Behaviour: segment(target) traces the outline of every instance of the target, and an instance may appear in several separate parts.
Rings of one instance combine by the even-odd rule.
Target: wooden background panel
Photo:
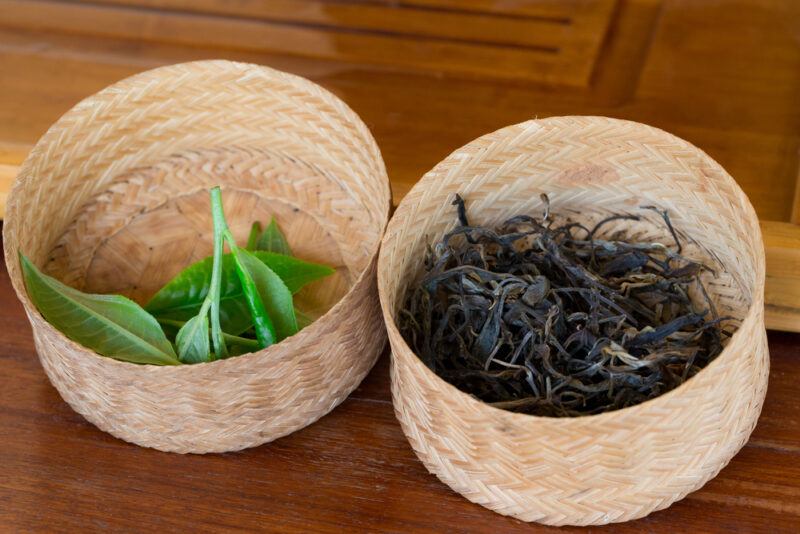
[[[126,75],[165,63],[216,56],[269,64],[307,76],[339,94],[367,121],[379,141],[397,189],[407,189],[430,167],[455,148],[491,130],[530,118],[564,114],[601,114],[641,121],[666,129],[700,146],[727,168],[748,193],[762,219],[789,221],[792,209],[800,145],[800,109],[792,96],[800,93],[800,52],[790,21],[800,21],[800,3],[779,3],[765,7],[759,0],[737,0],[724,9],[720,3],[646,0],[620,1],[589,88],[554,88],[549,86],[386,71],[348,61],[301,58],[254,50],[223,49],[198,41],[186,45],[75,34],[64,31],[39,32],[10,29],[18,24],[9,22],[16,14],[7,1],[0,0],[0,143],[32,143],[52,121],[81,98]],[[709,52],[693,53],[704,45]],[[51,13],[48,24],[57,24]]]
[[[565,20],[569,19],[576,8],[585,8],[587,4],[591,4],[595,0],[349,0],[354,3],[421,7],[430,9],[435,8],[481,13],[488,13],[497,15],[516,16],[522,15],[546,19]]]
[[[152,10],[224,16],[271,22],[313,25],[320,30],[382,33],[386,35],[405,35],[434,40],[438,38],[464,42],[482,42],[487,44],[535,47],[550,51],[569,45],[569,29],[573,21],[567,10],[564,18],[542,18],[510,13],[498,14],[450,9],[432,9],[428,6],[415,7],[404,4],[388,4],[317,0],[241,0],[235,3],[212,0],[91,0],[95,4],[121,6],[132,8],[147,8]],[[81,4],[86,0],[61,0]]]
[[[270,3],[248,0],[232,3],[209,0],[4,0],[0,4],[0,16],[7,26],[34,31],[63,31],[121,39],[132,39],[188,45],[199,44],[224,49],[287,53],[407,69],[534,80],[583,86],[587,84],[614,7],[614,0],[589,0],[567,3],[569,17],[562,19],[523,16],[509,17],[458,10],[432,10],[419,7],[371,4],[360,5],[345,1],[279,0]]]
[[[486,70],[468,75],[440,64],[419,68],[399,60],[390,45],[378,44],[374,54],[388,47],[389,59],[378,66],[335,47],[325,59],[276,52],[269,47],[239,46],[233,24],[221,14],[176,12],[225,4],[226,9],[261,9],[299,4],[245,1],[173,3],[170,31],[177,32],[178,40],[163,40],[155,0],[129,0],[129,5],[151,2],[145,9],[108,4],[119,0],[97,0],[91,9],[139,11],[140,24],[118,39],[112,32],[120,22],[111,18],[66,22],[80,28],[109,24],[109,32],[59,30],[58,11],[40,10],[23,25],[12,8],[34,3],[0,0],[0,193],[31,146],[54,120],[80,99],[125,76],[167,63],[219,57],[266,64],[308,77],[336,93],[360,114],[378,139],[398,200],[424,172],[454,149],[484,133],[531,117],[567,114],[600,114],[646,122],[678,134],[701,147],[730,171],[748,193],[764,222],[768,260],[767,313],[772,325],[800,329],[800,230],[789,221],[800,148],[800,67],[800,2],[749,0],[618,0],[586,84],[561,87],[498,77]],[[176,456],[131,446],[102,433],[71,411],[50,385],[34,355],[30,327],[0,265],[0,358],[5,370],[0,376],[0,465],[0,524],[11,531],[160,530],[225,531],[270,529],[290,532],[354,530],[516,532],[575,532],[522,524],[469,503],[432,477],[415,458],[393,416],[388,390],[388,361],[385,355],[363,385],[342,406],[313,426],[277,442],[245,452],[208,456]],[[796,399],[800,352],[797,336],[770,332],[772,371],[764,411],[750,443],[712,482],[675,505],[646,519],[614,527],[621,532],[796,531],[799,520],[800,404]],[[314,18],[326,4],[425,13],[460,21],[463,27],[443,30],[443,35],[534,43],[542,37],[514,33],[518,18],[566,20],[581,0],[356,0],[307,2]],[[221,31],[229,41],[183,27],[186,17],[212,21],[203,32]],[[501,35],[465,15],[491,13],[509,35]],[[381,23],[367,14],[358,21],[374,33]],[[413,18],[416,32],[432,31],[421,18]],[[391,20],[389,32],[403,27]],[[303,24],[332,24],[307,19]]]
[[[761,225],[765,244],[767,271],[765,294],[766,307],[766,319],[769,328],[800,332],[800,226],[790,223],[767,221],[762,221]]]
[[[790,219],[794,191],[798,175],[798,150],[800,146],[800,106],[792,104],[800,98],[800,3],[781,0],[728,0],[724,2],[699,2],[695,0],[671,0],[664,3],[660,21],[653,36],[653,44],[636,92],[636,114],[644,119],[695,142],[722,163],[740,183],[754,202],[762,218],[785,221]]]
[[[30,328],[19,302],[15,299],[5,267],[0,265],[0,329],[4,334],[0,357],[4,370],[0,377],[0,463],[4,466],[0,484],[0,522],[7,530],[63,532],[113,530],[218,532],[222,531],[339,532],[343,531],[430,532],[456,531],[485,532],[582,532],[586,529],[558,529],[526,524],[501,516],[466,501],[428,473],[414,455],[394,417],[389,394],[388,355],[384,355],[362,385],[337,409],[310,427],[268,445],[236,453],[182,456],[136,447],[101,432],[69,408],[52,388],[35,356]],[[794,393],[800,376],[798,336],[769,333],[772,369],[764,411],[750,442],[713,481],[670,508],[638,521],[613,526],[613,532],[793,532],[800,520],[798,497],[800,481],[800,406]]]
[[[718,2],[678,0],[620,0],[616,6],[588,87],[560,87],[488,77],[466,77],[449,72],[393,70],[348,60],[345,56],[328,59],[295,56],[256,49],[220,48],[211,40],[192,38],[180,43],[138,38],[119,38],[59,30],[43,32],[20,29],[15,2],[0,0],[0,195],[32,143],[61,114],[80,99],[127,75],[164,64],[216,56],[266,64],[308,77],[336,93],[361,115],[376,137],[387,164],[397,201],[424,173],[453,150],[487,132],[537,116],[596,113],[653,124],[695,143],[718,161],[741,183],[762,219],[783,222],[791,220],[800,148],[800,109],[795,102],[800,90],[800,2],[741,0]],[[518,16],[558,18],[581,2],[497,2],[477,0],[456,5],[446,0],[330,2],[304,1],[317,14],[321,7],[387,9],[387,4],[416,16],[418,10],[449,17],[492,10],[492,20],[512,21]],[[798,242],[796,226],[765,225],[764,229],[777,232],[768,236],[768,252],[769,276],[767,289],[769,325],[800,330],[800,281],[784,260],[794,253],[782,245]],[[136,10],[110,3],[149,4],[138,13],[149,22],[137,30],[159,36],[158,6],[171,5],[175,17],[212,19],[226,29],[228,22],[218,14],[175,14],[179,9],[235,9],[266,13],[266,6],[300,5],[268,2],[202,0],[99,0],[89,8]],[[43,12],[47,24],[57,28],[59,12]],[[445,30],[452,35],[480,30],[476,26]],[[124,25],[125,19],[110,17],[108,24]],[[86,19],[80,23],[96,27],[101,21]],[[75,8],[64,1],[51,4]],[[370,23],[396,25],[395,21]]]

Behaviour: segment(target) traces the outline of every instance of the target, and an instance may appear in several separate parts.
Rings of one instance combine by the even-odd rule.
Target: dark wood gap
[[[488,17],[491,18],[515,20],[525,20],[541,22],[549,22],[560,25],[568,26],[573,24],[573,18],[564,16],[565,17],[542,15],[534,15],[522,13],[506,13],[495,11],[484,11],[477,9],[471,9],[467,7],[450,7],[430,5],[411,4],[401,1],[395,1],[387,2],[380,0],[317,0],[323,3],[330,4],[355,5],[362,4],[384,7],[388,9],[435,12],[451,14],[467,15],[484,18]]]

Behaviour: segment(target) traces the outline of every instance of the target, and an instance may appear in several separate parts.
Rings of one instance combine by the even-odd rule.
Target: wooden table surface
[[[308,77],[336,93],[362,116],[376,137],[387,164],[396,201],[437,161],[480,134],[536,116],[595,113],[649,123],[684,137],[707,151],[739,181],[765,223],[771,278],[766,286],[773,324],[796,325],[800,312],[800,190],[796,191],[800,142],[800,46],[800,3],[783,0],[570,0],[566,1],[448,0],[282,0],[278,2],[197,0],[0,0],[0,206],[19,162],[47,127],[80,99],[125,76],[167,63],[210,58],[225,58],[262,63]],[[68,407],[49,383],[35,355],[30,327],[2,266],[0,278],[0,531],[391,531],[539,532],[550,529],[499,516],[460,497],[432,476],[415,457],[392,413],[386,353],[359,389],[329,415],[300,432],[252,450],[219,455],[181,456],[139,448],[99,431]],[[800,335],[770,332],[772,367],[765,408],[750,442],[713,481],[665,511],[605,530],[629,532],[800,532]]]
[[[394,416],[389,391],[388,354],[384,354],[364,382],[342,405],[316,423],[276,442],[237,453],[183,456],[136,447],[100,431],[71,410],[48,381],[36,357],[30,328],[3,266],[0,276],[0,329],[2,333],[0,393],[0,530],[73,532],[79,529],[150,532],[173,531],[247,531],[516,532],[557,530],[504,517],[467,501],[429,474],[413,454]],[[800,523],[800,334],[769,333],[772,366],[769,389],[760,421],[749,443],[715,479],[687,498],[642,520],[608,527],[615,532],[796,532]]]

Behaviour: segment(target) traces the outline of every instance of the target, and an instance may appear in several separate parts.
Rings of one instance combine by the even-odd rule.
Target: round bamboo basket
[[[384,235],[378,266],[379,291],[392,351],[391,383],[396,414],[411,445],[428,470],[466,498],[502,514],[553,525],[593,525],[637,519],[671,504],[715,476],[746,442],[757,421],[766,390],[769,364],[763,315],[764,259],[763,244],[756,215],[749,201],[731,177],[700,149],[663,131],[637,123],[600,117],[560,117],[525,122],[488,134],[455,151],[424,176],[399,205]],[[448,384],[427,368],[410,349],[399,332],[395,319],[411,282],[420,274],[424,249],[456,224],[453,196],[458,192],[466,199],[469,217],[475,224],[495,225],[516,214],[541,214],[540,192],[549,194],[553,213],[586,222],[614,213],[646,214],[637,207],[652,204],[668,209],[673,222],[690,244],[684,252],[717,268],[721,274],[708,288],[721,314],[733,314],[742,323],[719,356],[708,367],[676,389],[650,401],[617,411],[575,418],[548,418],[508,412],[488,406]],[[637,238],[672,241],[655,216],[630,229]]]
[[[386,344],[375,284],[377,250],[388,219],[391,197],[385,167],[375,141],[362,121],[338,98],[310,81],[264,67],[225,61],[202,61],[158,68],[121,81],[79,103],[48,130],[25,161],[8,199],[3,236],[6,262],[13,285],[31,322],[37,351],[45,371],[64,399],[90,422],[123,440],[166,451],[200,453],[238,450],[271,441],[310,424],[338,405],[363,379]],[[122,293],[142,302],[187,265],[211,254],[213,236],[208,190],[221,184],[227,219],[241,246],[253,221],[276,217],[297,257],[336,266],[337,273],[302,290],[295,303],[319,319],[299,333],[262,351],[209,363],[168,367],[131,364],[100,356],[70,340],[44,320],[26,294],[18,259],[20,250],[46,272],[83,291]]]

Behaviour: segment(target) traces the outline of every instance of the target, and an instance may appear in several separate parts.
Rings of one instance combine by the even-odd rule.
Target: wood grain
[[[241,0],[235,3],[221,3],[217,0],[93,0],[94,4],[163,10],[192,14],[214,15],[307,25],[329,30],[372,32],[390,34],[411,34],[423,39],[446,39],[481,42],[489,44],[555,49],[569,44],[569,28],[572,18],[563,18],[499,17],[481,13],[466,13],[456,10],[433,10],[408,6],[404,8],[394,5],[342,2],[326,2],[322,0],[272,0],[267,3],[256,0]]]
[[[769,221],[762,221],[762,230],[764,237],[767,266],[767,276],[765,293],[766,305],[766,318],[769,328],[799,332],[800,326],[800,226],[794,224]]]
[[[363,117],[377,137],[397,189],[407,188],[452,150],[489,131],[536,116],[595,114],[631,119],[661,127],[698,145],[724,166],[745,189],[762,218],[787,222],[791,217],[800,143],[800,108],[793,103],[800,90],[800,48],[796,46],[792,21],[800,20],[800,3],[737,0],[726,8],[704,2],[629,0],[619,4],[588,89],[569,89],[484,79],[464,79],[443,72],[435,76],[388,71],[338,58],[324,61],[252,50],[223,49],[201,41],[181,44],[74,34],[56,31],[36,32],[12,29],[14,12],[5,10],[0,18],[0,142],[33,143],[56,118],[78,100],[123,77],[162,64],[214,56],[264,63],[311,78],[337,93]]]
[[[8,27],[34,31],[62,31],[119,39],[191,45],[198,43],[222,49],[287,53],[425,71],[447,72],[587,86],[616,0],[589,0],[572,4],[567,18],[498,17],[460,11],[399,9],[391,5],[359,5],[291,0],[265,3],[245,0],[233,4],[210,0],[196,2],[185,0],[3,0],[0,4],[0,17]]]
[[[49,384],[35,356],[29,325],[11,289],[4,267],[0,272],[0,328],[3,333],[0,358],[5,370],[0,376],[0,460],[4,468],[0,483],[0,522],[5,530],[63,532],[112,530],[133,532],[188,530],[195,532],[268,531],[294,532],[397,531],[440,532],[455,529],[466,532],[541,532],[558,530],[527,524],[496,515],[459,497],[427,472],[415,458],[395,420],[388,392],[388,359],[385,354],[368,378],[340,407],[314,425],[271,444],[240,453],[180,456],[144,449],[122,442],[96,429],[68,407]],[[772,374],[764,412],[749,444],[716,479],[672,507],[635,522],[613,526],[614,532],[793,532],[800,519],[800,405],[794,395],[800,375],[800,336],[771,332]]]
[[[286,43],[276,49],[251,44],[264,26],[258,21],[245,24],[249,35],[235,36],[237,25],[219,22],[219,13],[172,14],[167,26],[177,37],[164,38],[156,0],[123,39],[113,36],[114,18],[82,22],[111,28],[80,32],[58,27],[58,11],[35,10],[45,21],[23,20],[10,8],[24,3],[0,0],[0,182],[8,180],[30,147],[61,114],[83,98],[128,75],[163,64],[216,57],[266,64],[310,78],[340,95],[363,118],[379,141],[397,200],[425,172],[453,150],[486,132],[536,116],[598,114],[647,122],[688,139],[721,163],[740,183],[762,217],[771,272],[783,265],[786,280],[795,278],[793,247],[800,239],[791,221],[800,147],[800,49],[797,45],[800,3],[777,0],[617,0],[588,78],[569,88],[550,85],[496,75],[510,60],[464,72],[461,48],[452,63],[428,59],[424,68],[402,58],[389,42],[377,40],[373,52],[331,47],[325,56],[297,56]],[[388,392],[388,362],[385,355],[359,389],[335,411],[307,429],[267,446],[232,455],[178,456],[137,448],[102,433],[69,409],[50,385],[34,354],[30,328],[2,267],[0,271],[0,360],[5,365],[0,381],[0,524],[8,531],[190,530],[195,531],[412,531],[536,532],[550,530],[506,519],[465,501],[432,477],[415,458],[394,418]],[[749,443],[719,476],[669,509],[610,530],[626,532],[795,532],[800,521],[800,404],[795,396],[800,373],[800,335],[769,333],[772,369],[764,412]],[[329,0],[308,3],[333,9],[392,7],[420,32],[431,31],[418,12],[464,26],[442,29],[443,35],[535,43],[541,37],[512,32],[523,19],[541,29],[540,22],[567,21],[584,0],[495,1],[491,0]],[[192,5],[259,10],[271,2],[197,0]],[[766,293],[796,307],[795,294],[770,280]],[[792,311],[767,307],[770,324],[791,320]],[[357,20],[364,25],[399,27],[397,22],[372,19],[369,10]],[[212,35],[183,26],[189,18],[199,18]],[[476,14],[498,23],[509,35],[495,34]],[[378,65],[364,59],[386,52],[389,57]],[[292,46],[319,42],[313,37],[291,41]],[[539,79],[532,64],[523,79]],[[106,2],[93,7],[120,10]]]

